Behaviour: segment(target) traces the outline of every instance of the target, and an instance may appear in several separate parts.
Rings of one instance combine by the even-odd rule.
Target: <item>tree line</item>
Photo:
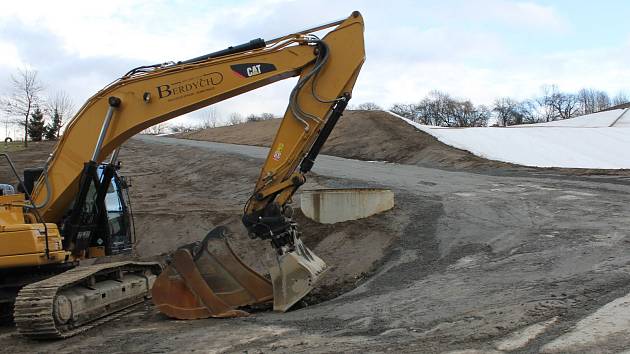
[[[470,100],[457,98],[445,92],[434,90],[417,103],[398,103],[391,106],[389,111],[422,124],[449,127],[474,127],[487,126],[489,121],[494,117],[495,125],[502,126],[547,122],[566,119],[597,112],[619,105],[630,102],[629,97],[622,92],[611,98],[605,91],[589,88],[582,89],[575,93],[569,93],[560,91],[557,85],[542,86],[540,95],[520,101],[510,97],[502,97],[495,99],[491,105],[475,105]],[[364,110],[382,110],[379,106],[368,101],[352,108]]]
[[[447,127],[478,127],[487,126],[489,121],[493,120],[497,126],[504,126],[555,121],[598,112],[630,101],[629,97],[621,92],[612,98],[605,91],[589,88],[584,88],[575,93],[561,92],[556,84],[541,87],[540,95],[521,101],[510,97],[502,97],[495,99],[491,105],[474,105],[471,100],[458,98],[444,92],[435,90],[416,103],[396,103],[390,107],[389,111],[422,124]],[[10,118],[4,122],[18,125],[24,129],[24,145],[27,146],[28,141],[57,140],[64,125],[74,112],[74,106],[68,95],[62,91],[47,95],[36,71],[25,68],[10,76],[10,92],[0,99],[0,110]],[[159,124],[149,128],[142,133],[161,134],[169,130],[175,133],[218,127],[223,120],[213,106],[205,111],[201,123],[196,125],[177,125]],[[274,115],[270,113],[252,114],[246,117],[235,112],[228,115],[226,126],[273,119]],[[348,108],[362,110],[383,110],[380,106],[370,101]]]
[[[11,75],[9,83],[10,88],[8,94],[0,98],[0,110],[6,114],[5,124],[11,123],[21,126],[24,131],[24,146],[28,145],[29,137],[32,141],[51,140],[57,140],[65,121],[73,114],[74,108],[73,102],[65,92],[59,91],[52,94],[46,94],[44,84],[39,80],[37,71],[25,68]]]
[[[171,132],[176,133],[180,133],[189,132],[211,128],[215,128],[219,126],[232,126],[247,122],[255,122],[269,120],[276,118],[275,114],[269,113],[251,114],[245,117],[237,112],[230,113],[227,118],[225,123],[220,123],[225,120],[221,118],[217,110],[213,107],[210,107],[205,110],[199,124],[186,124],[182,123],[178,124],[166,125],[163,130],[170,129]],[[154,130],[150,132],[150,134],[157,134]]]
[[[618,105],[630,102],[630,98],[622,92],[611,98],[605,91],[589,88],[582,89],[575,93],[569,93],[560,91],[557,85],[541,86],[540,94],[528,99],[520,100],[509,97],[502,97],[495,99],[491,105],[475,105],[471,100],[458,98],[444,92],[436,90],[431,91],[417,103],[398,103],[391,106],[389,111],[422,124],[447,127],[485,127],[492,120],[496,126],[505,126],[546,122],[565,119],[598,112]],[[195,126],[187,125],[179,125],[169,127],[175,132],[184,132],[217,127],[220,120],[216,111],[211,108],[205,115],[201,124]],[[267,113],[249,115],[245,118],[238,113],[231,113],[228,117],[226,125],[234,125],[242,123],[273,119],[275,115]],[[373,102],[366,102],[348,106],[348,110],[384,110],[381,106]]]

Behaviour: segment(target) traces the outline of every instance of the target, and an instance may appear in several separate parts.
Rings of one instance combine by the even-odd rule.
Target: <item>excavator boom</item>
[[[233,310],[238,306],[259,304],[273,298],[275,311],[286,311],[309,292],[327,269],[327,265],[301,242],[296,223],[291,219],[292,211],[288,204],[296,191],[305,181],[305,174],[309,172],[320,150],[346,106],[364,58],[363,21],[357,12],[349,18],[329,25],[338,26],[322,39],[295,34],[283,38],[305,38],[309,49],[305,55],[313,57],[299,72],[300,77],[290,96],[289,105],[262,169],[253,194],[246,204],[243,221],[252,238],[269,239],[277,252],[277,265],[270,268],[271,284],[243,264],[231,249],[224,236],[209,237],[222,232],[212,231],[201,244],[189,245],[177,251],[170,265],[157,280],[153,289],[154,301],[162,312],[176,318],[191,318],[240,316],[245,314]],[[245,76],[254,75],[276,65],[272,58],[263,64],[245,67]],[[185,274],[193,260],[197,265],[198,273]],[[236,293],[240,294],[240,300],[235,302],[233,298]],[[231,257],[216,257],[226,253]]]
[[[27,195],[0,196],[0,227],[0,248],[11,248],[11,254],[0,254],[0,274],[13,274],[11,268],[62,266],[74,267],[80,260],[112,254],[111,228],[108,224],[109,212],[103,202],[112,190],[118,194],[127,185],[116,173],[119,147],[129,138],[147,128],[170,119],[278,81],[297,76],[299,80],[290,95],[288,106],[252,194],[244,208],[243,222],[252,238],[268,239],[276,251],[277,265],[270,270],[271,281],[250,269],[234,253],[227,240],[228,231],[223,228],[213,229],[203,241],[184,246],[170,255],[166,269],[157,277],[154,265],[121,265],[111,269],[101,265],[91,270],[79,270],[64,278],[63,274],[24,286],[24,294],[38,294],[41,288],[56,284],[42,319],[59,338],[79,331],[72,326],[87,324],[99,318],[74,290],[82,285],[81,293],[92,298],[102,282],[109,291],[126,291],[121,279],[142,280],[147,288],[153,287],[154,302],[159,310],[174,318],[232,317],[248,315],[238,307],[274,300],[274,310],[286,311],[310,291],[327,268],[325,263],[303,244],[289,205],[294,194],[305,180],[320,150],[350,99],[355,82],[365,58],[362,15],[355,11],[348,18],[267,41],[256,39],[244,44],[184,61],[143,66],[133,69],[88,99],[68,125],[44,167],[36,171],[40,176],[33,188],[25,181]],[[38,332],[27,327],[34,319],[28,316],[21,320],[23,332],[37,338]],[[28,313],[34,299],[18,296],[19,309]],[[114,308],[128,300],[123,293],[118,304],[103,303],[103,309]],[[81,315],[71,312],[76,303],[86,307]],[[313,33],[327,28],[328,32],[321,40]],[[107,310],[99,310],[98,316],[108,316]]]

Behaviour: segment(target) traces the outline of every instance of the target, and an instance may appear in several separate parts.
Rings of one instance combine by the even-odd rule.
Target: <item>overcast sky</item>
[[[231,1],[142,1],[120,0],[94,1],[53,1],[7,0],[0,7],[0,94],[8,92],[8,76],[21,66],[36,69],[49,92],[60,88],[69,93],[78,107],[99,89],[135,66],[190,58],[259,37],[267,39],[349,15],[354,10],[360,10],[365,18],[367,59],[354,90],[353,104],[370,101],[387,108],[393,103],[417,101],[434,88],[480,103],[489,104],[498,96],[511,96],[521,99],[535,95],[543,84],[558,84],[561,90],[574,91],[584,87],[595,87],[613,94],[630,89],[630,28],[627,23],[630,6],[629,1],[516,1],[494,0],[459,1],[357,1],[349,0],[313,1],[251,0]],[[245,114],[261,112],[283,113],[294,81],[289,80],[216,104],[219,113],[226,116],[233,111]]]

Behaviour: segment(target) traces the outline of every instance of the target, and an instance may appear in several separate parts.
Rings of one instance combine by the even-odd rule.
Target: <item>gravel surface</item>
[[[383,219],[353,226],[369,232],[372,227],[388,225],[376,234],[387,232],[398,235],[370,272],[356,282],[356,288],[336,298],[284,314],[260,312],[249,318],[224,320],[171,321],[156,313],[149,303],[127,316],[80,336],[61,342],[33,342],[22,339],[10,328],[0,328],[1,352],[85,352],[89,353],[146,352],[386,352],[438,352],[457,351],[486,353],[499,350],[523,352],[553,351],[557,344],[545,346],[576,328],[584,338],[596,338],[597,342],[572,343],[559,352],[618,352],[630,346],[630,327],[627,323],[612,334],[588,335],[588,321],[582,321],[609,303],[617,306],[630,289],[630,219],[630,179],[622,176],[572,176],[552,172],[506,170],[457,172],[417,166],[358,161],[320,155],[314,169],[316,185],[328,187],[388,187],[396,193],[397,208]],[[180,148],[188,153],[179,157],[183,165],[193,156],[196,160],[219,164],[225,173],[233,171],[221,185],[233,180],[233,189],[224,188],[223,194],[248,193],[249,179],[238,179],[267,155],[265,148],[162,138],[144,137],[133,141],[131,148],[156,152]],[[223,198],[210,199],[208,208]],[[215,177],[207,177],[210,191]],[[152,173],[159,173],[161,165],[156,164]],[[174,184],[169,191],[179,189]]]

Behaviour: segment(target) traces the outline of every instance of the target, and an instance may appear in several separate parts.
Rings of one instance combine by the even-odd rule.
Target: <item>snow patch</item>
[[[541,350],[542,353],[588,352],[590,348],[595,348],[610,337],[617,336],[616,338],[629,338],[630,334],[630,293],[605,305],[592,314],[581,320],[577,323],[572,331],[559,337],[543,346]],[[621,345],[630,343],[616,343]]]
[[[522,125],[507,127],[488,127],[454,128],[430,126],[417,123],[393,113],[389,113],[420,130],[433,136],[441,142],[459,149],[468,151],[483,158],[527,166],[598,169],[630,169],[630,109],[622,109],[597,113],[566,120],[529,125]]]
[[[524,347],[534,339],[545,332],[549,327],[558,321],[558,317],[554,317],[547,321],[533,324],[518,331],[514,332],[505,338],[496,343],[496,349],[504,351],[513,351]]]
[[[625,114],[629,109],[619,109],[600,112],[564,120],[550,122],[525,125],[518,125],[508,127],[510,128],[533,127],[562,127],[585,128],[597,128],[616,127],[625,123],[630,123],[630,114]]]

